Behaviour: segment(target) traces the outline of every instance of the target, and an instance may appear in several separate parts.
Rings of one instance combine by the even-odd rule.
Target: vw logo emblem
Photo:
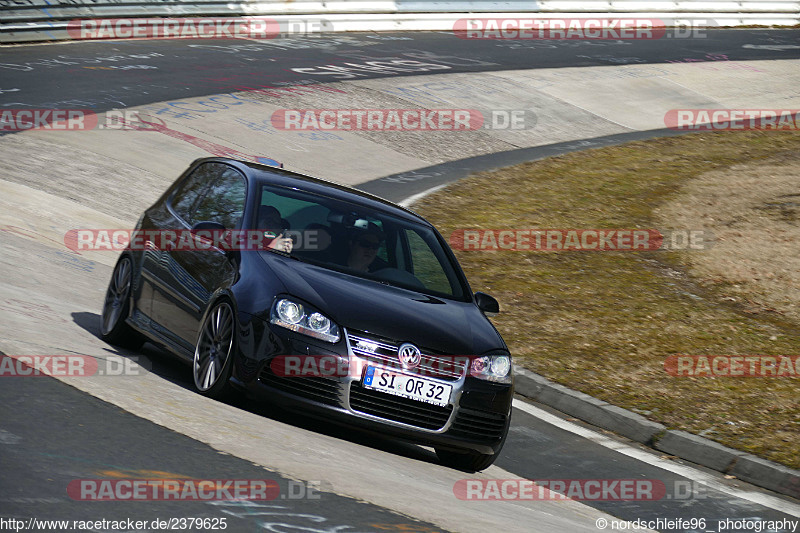
[[[415,368],[420,363],[421,357],[421,352],[417,347],[409,343],[405,343],[400,346],[398,350],[398,357],[404,369],[410,369]]]

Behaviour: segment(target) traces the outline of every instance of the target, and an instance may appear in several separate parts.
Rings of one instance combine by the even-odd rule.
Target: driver
[[[274,206],[260,206],[258,211],[257,228],[264,230],[264,236],[271,240],[267,246],[267,248],[276,250],[287,253],[291,253],[293,246],[292,238],[284,237],[283,221],[279,211]]]
[[[378,251],[384,240],[384,235],[377,224],[370,222],[367,228],[353,230],[348,241],[348,249],[347,266],[355,270],[366,272],[375,270],[378,265],[374,264],[382,261],[376,261]]]

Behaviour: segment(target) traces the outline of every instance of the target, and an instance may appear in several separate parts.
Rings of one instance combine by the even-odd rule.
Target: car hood
[[[307,302],[328,316],[339,325],[351,330],[358,330],[401,342],[411,342],[422,348],[455,355],[469,355],[482,354],[490,350],[505,349],[505,345],[496,330],[474,303],[448,300],[360,278],[263,251],[262,258],[285,286],[289,294]]]

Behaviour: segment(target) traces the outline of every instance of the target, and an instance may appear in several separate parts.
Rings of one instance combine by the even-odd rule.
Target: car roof
[[[248,180],[257,180],[264,183],[286,187],[296,187],[306,191],[341,200],[358,203],[367,207],[386,212],[433,227],[428,221],[412,211],[380,197],[337,183],[272,166],[229,158],[218,157],[198,159],[195,164],[203,162],[223,162],[234,166],[245,174]]]

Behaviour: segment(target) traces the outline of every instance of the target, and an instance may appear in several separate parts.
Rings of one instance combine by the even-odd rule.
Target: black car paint
[[[431,225],[409,211],[381,199],[343,186],[281,170],[219,158],[207,158],[195,161],[145,213],[136,229],[189,228],[167,205],[176,188],[201,164],[212,161],[231,165],[242,173],[247,183],[247,201],[242,221],[253,220],[260,201],[256,192],[263,183],[291,188],[301,185],[303,190],[344,200],[350,200],[432,228],[464,284],[465,301],[440,298],[359,278],[267,251],[126,251],[133,259],[135,276],[128,321],[134,328],[189,362],[193,360],[193,346],[205,313],[222,298],[232,303],[238,322],[231,383],[255,397],[262,397],[312,415],[331,416],[352,425],[455,450],[467,448],[490,455],[500,449],[509,425],[513,385],[491,382],[466,375],[468,385],[459,400],[459,407],[506,416],[503,438],[486,441],[387,425],[376,428],[375,421],[353,417],[346,409],[300,398],[260,384],[259,371],[276,355],[298,354],[303,355],[348,354],[344,334],[335,345],[295,333],[269,323],[269,312],[278,295],[290,296],[321,311],[338,324],[386,338],[404,340],[445,355],[477,355],[508,350],[496,329],[479,309],[457,261],[441,236]]]

